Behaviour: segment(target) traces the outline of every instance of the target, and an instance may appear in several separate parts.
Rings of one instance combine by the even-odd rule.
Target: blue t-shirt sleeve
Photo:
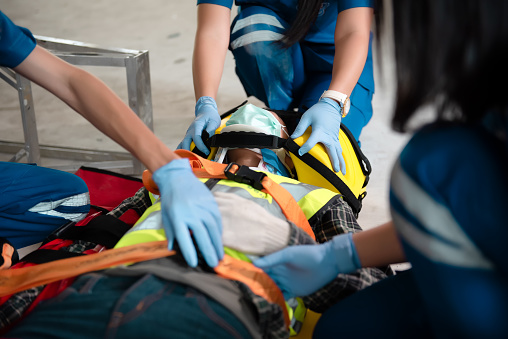
[[[18,66],[32,52],[36,45],[36,41],[32,34],[28,29],[21,27],[15,25],[4,13],[0,11],[0,66],[5,66],[11,68]]]
[[[204,3],[214,4],[223,6],[231,9],[233,4],[233,0],[198,0],[197,3],[198,5]]]
[[[340,12],[351,8],[362,7],[374,7],[374,0],[339,0],[338,3],[338,11]]]
[[[508,188],[508,159],[505,154],[504,144],[479,127],[434,124],[426,127],[416,134],[403,151],[399,159],[401,170],[396,178],[392,176],[391,196],[392,208],[412,223],[415,229],[426,229],[436,233],[435,238],[439,239],[444,234],[452,234],[442,232],[445,225],[455,224],[466,237],[501,271],[508,275],[508,258],[506,254],[506,239],[508,239],[508,230],[506,226],[508,218],[508,197],[506,193]],[[403,174],[407,176],[414,185],[406,185],[406,194],[398,194],[393,182],[401,183]],[[445,223],[444,218],[437,220],[437,210],[449,210],[450,222]],[[457,236],[439,241],[444,244],[449,240],[452,244],[459,243]],[[429,202],[415,207],[410,205],[418,201]],[[411,192],[407,187],[415,187]],[[438,227],[433,231],[432,226]]]

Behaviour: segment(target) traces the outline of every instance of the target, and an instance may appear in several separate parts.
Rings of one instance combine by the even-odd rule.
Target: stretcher
[[[343,184],[348,188],[349,179],[353,183],[362,183],[351,190],[353,199],[347,201],[352,207],[356,205],[356,214],[361,210],[361,200],[365,195],[365,187],[368,181],[368,176],[370,173],[370,165],[367,166],[368,162],[362,154],[361,162],[358,157],[358,151],[355,151],[354,146],[346,144],[342,147],[346,150],[345,157],[346,163],[351,165],[347,168],[351,175],[341,177],[336,173],[333,174],[338,177]],[[306,180],[308,184],[316,183],[315,178],[315,173],[317,170],[311,167],[313,163],[295,156],[295,163],[302,162],[297,166],[297,173],[298,179]],[[314,327],[319,318],[319,314],[309,310],[306,314],[301,328],[294,337],[297,338],[310,338]],[[330,187],[339,192],[334,178],[329,174],[324,174],[319,180],[323,186]],[[319,161],[326,155],[326,151],[318,145],[318,149],[310,151],[309,156]],[[222,144],[221,138],[211,141],[211,147],[220,147]],[[254,135],[253,143],[246,146],[264,147]],[[39,283],[49,283],[63,277],[57,275],[56,277],[52,277],[48,280],[40,280]],[[104,208],[104,205],[114,205],[114,202],[102,202],[98,203],[99,209]],[[293,142],[297,145],[304,144],[306,135],[299,140]],[[125,259],[134,261],[147,259],[142,256],[137,258],[129,257]],[[328,169],[326,173],[331,172],[331,163],[329,161],[324,166]],[[161,246],[159,255],[163,256],[168,254]],[[291,151],[291,146],[287,146],[292,158],[297,151]],[[272,139],[271,144],[283,143],[283,141]],[[18,290],[27,287],[22,284],[18,284]],[[343,132],[341,141],[349,137]],[[81,175],[85,176],[91,172],[85,170]],[[360,202],[360,209],[355,203],[355,199]],[[138,181],[133,187],[140,187],[141,185]],[[92,197],[100,196],[91,192]],[[345,141],[351,143],[351,138]],[[107,267],[108,263],[106,263],[102,268]],[[106,206],[107,209],[113,206]],[[87,261],[83,257],[82,261]],[[230,138],[228,142],[232,142]],[[353,165],[357,167],[350,167]]]

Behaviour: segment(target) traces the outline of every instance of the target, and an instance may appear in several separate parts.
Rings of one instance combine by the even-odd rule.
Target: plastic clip
[[[239,165],[236,163],[232,162],[225,168],[224,172],[227,178],[236,182],[247,184],[251,186],[256,189],[263,190],[262,181],[266,175],[265,173],[254,171],[247,166]]]

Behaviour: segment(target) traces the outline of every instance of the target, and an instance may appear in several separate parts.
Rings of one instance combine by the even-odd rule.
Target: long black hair
[[[437,105],[438,119],[470,122],[481,119],[486,112],[494,110],[508,113],[508,96],[504,82],[508,77],[508,0],[392,0],[393,28],[397,83],[395,113],[392,122],[394,130],[404,131],[408,121],[418,108],[429,103]],[[377,28],[386,27],[387,7],[378,2]],[[379,33],[377,43],[382,43]]]
[[[323,0],[299,0],[298,5],[297,14],[289,29],[284,33],[284,37],[280,41],[284,47],[289,47],[294,44],[300,41],[307,33],[309,29],[316,19],[322,6]]]

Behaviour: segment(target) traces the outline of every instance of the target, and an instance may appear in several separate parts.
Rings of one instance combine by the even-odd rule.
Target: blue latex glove
[[[308,152],[320,141],[326,148],[330,157],[333,168],[335,172],[341,171],[344,176],[346,173],[346,165],[342,153],[342,149],[339,140],[339,135],[342,113],[342,109],[337,102],[329,98],[322,98],[304,113],[291,138],[295,139],[301,136],[306,131],[309,126],[312,126],[312,132],[308,140],[302,146],[299,151],[300,156]]]
[[[185,259],[190,266],[196,267],[198,262],[197,253],[191,238],[190,230],[206,262],[209,266],[214,267],[218,265],[218,260],[222,259],[224,252],[222,242],[222,221],[217,204],[210,190],[193,175],[188,159],[176,159],[153,172],[153,179],[159,188],[161,199],[162,222],[168,241],[168,248],[172,250],[175,238],[177,241]]]
[[[322,244],[312,245],[305,245],[291,246],[279,251],[256,260],[252,263],[256,266],[263,269],[277,284],[282,291],[286,299],[293,297],[301,297],[313,293],[333,280],[340,273],[350,273],[361,268],[358,256],[352,238],[352,233],[336,236],[331,240]]]
[[[196,117],[188,129],[184,138],[177,148],[182,149],[190,150],[191,142],[193,141],[198,149],[202,152],[208,155],[210,152],[203,142],[201,137],[203,130],[206,130],[211,137],[214,134],[216,129],[220,126],[221,120],[215,100],[212,97],[204,96],[198,99],[195,108],[195,115]]]

